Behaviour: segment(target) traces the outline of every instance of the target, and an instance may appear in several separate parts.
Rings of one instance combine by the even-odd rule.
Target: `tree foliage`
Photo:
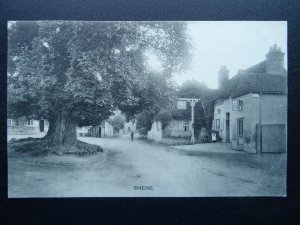
[[[110,117],[108,121],[113,127],[114,131],[119,132],[120,130],[124,128],[124,123],[126,122],[125,117],[124,115],[119,112],[116,112],[114,116]]]
[[[141,104],[139,104],[140,108],[132,111],[141,111],[137,118],[137,127],[142,135],[146,135],[151,128],[153,122],[161,110],[165,110],[169,109],[174,108],[175,103],[176,99],[176,92],[175,87],[171,80],[165,79],[163,75],[159,74],[151,73],[151,76],[149,76],[147,84],[144,90],[140,92],[141,96]]]
[[[146,136],[148,131],[151,130],[152,123],[155,115],[151,110],[145,110],[138,114],[136,121],[137,119],[137,122],[136,127],[139,132],[140,135],[145,136]]]
[[[73,129],[77,126],[95,125],[106,119],[118,108],[128,116],[132,117],[144,109],[152,108],[154,102],[169,98],[163,88],[168,84],[166,80],[174,74],[183,71],[187,68],[190,55],[190,46],[186,31],[186,23],[176,22],[167,23],[161,22],[82,22],[57,21],[53,22],[15,22],[9,29],[8,114],[16,117],[21,115],[49,119],[50,123],[56,126],[50,131],[55,131],[54,139],[59,136],[59,143],[64,142],[67,123],[72,124]],[[158,56],[163,67],[163,76],[155,76],[147,70],[144,53],[151,50]]]

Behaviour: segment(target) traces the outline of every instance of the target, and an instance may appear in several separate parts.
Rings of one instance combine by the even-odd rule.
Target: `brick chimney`
[[[219,89],[223,89],[229,80],[229,70],[225,67],[227,66],[223,65],[220,68],[220,69],[218,73],[218,87]]]
[[[284,57],[285,53],[281,52],[281,48],[274,44],[274,45],[270,47],[269,51],[266,55],[266,73],[269,74],[283,74],[285,73],[284,66]]]

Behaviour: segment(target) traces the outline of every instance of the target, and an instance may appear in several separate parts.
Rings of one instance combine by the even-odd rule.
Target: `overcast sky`
[[[230,78],[238,73],[238,69],[245,69],[264,60],[270,46],[276,43],[285,53],[285,67],[287,70],[287,22],[281,21],[269,21],[265,22],[257,21],[230,21],[226,22],[222,21],[194,21],[189,23],[189,33],[193,42],[194,50],[193,48],[194,55],[192,59],[190,70],[181,75],[174,76],[175,82],[180,85],[186,80],[190,79],[194,79],[200,82],[205,82],[208,87],[213,88],[218,88],[218,72],[221,65],[225,65],[229,70],[229,74]],[[149,63],[152,68],[159,68],[159,63],[156,57],[149,55]]]
[[[194,56],[191,65],[191,70],[179,76],[175,76],[174,80],[179,84],[188,79],[194,79],[201,82],[203,81],[211,88],[218,88],[218,71],[221,65],[226,65],[229,70],[229,77],[235,76],[239,69],[245,69],[255,64],[265,60],[265,56],[269,49],[269,47],[276,43],[281,48],[283,52],[287,53],[287,22],[210,22],[189,22],[189,31],[194,43]],[[287,58],[285,54],[285,68],[287,68]]]

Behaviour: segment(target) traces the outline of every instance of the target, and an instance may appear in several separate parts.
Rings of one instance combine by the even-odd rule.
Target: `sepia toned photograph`
[[[281,21],[56,21],[9,21],[7,25],[8,38],[7,73],[7,150],[8,172],[8,198],[108,197],[254,197],[265,196],[286,197],[287,143],[287,59],[287,21]]]

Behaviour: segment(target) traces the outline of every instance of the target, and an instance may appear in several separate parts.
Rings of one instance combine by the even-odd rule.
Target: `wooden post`
[[[179,98],[176,100],[190,102],[191,104],[191,129],[192,133],[191,140],[191,144],[194,144],[195,140],[194,133],[194,107],[196,102],[200,102],[202,107],[204,111],[204,115],[205,115],[205,111],[204,106],[200,99],[194,98]]]
[[[194,138],[195,140],[194,135],[194,111],[195,101],[191,101],[191,124],[192,128],[191,126],[192,130],[191,128],[192,133],[191,140],[191,144],[194,144]]]

